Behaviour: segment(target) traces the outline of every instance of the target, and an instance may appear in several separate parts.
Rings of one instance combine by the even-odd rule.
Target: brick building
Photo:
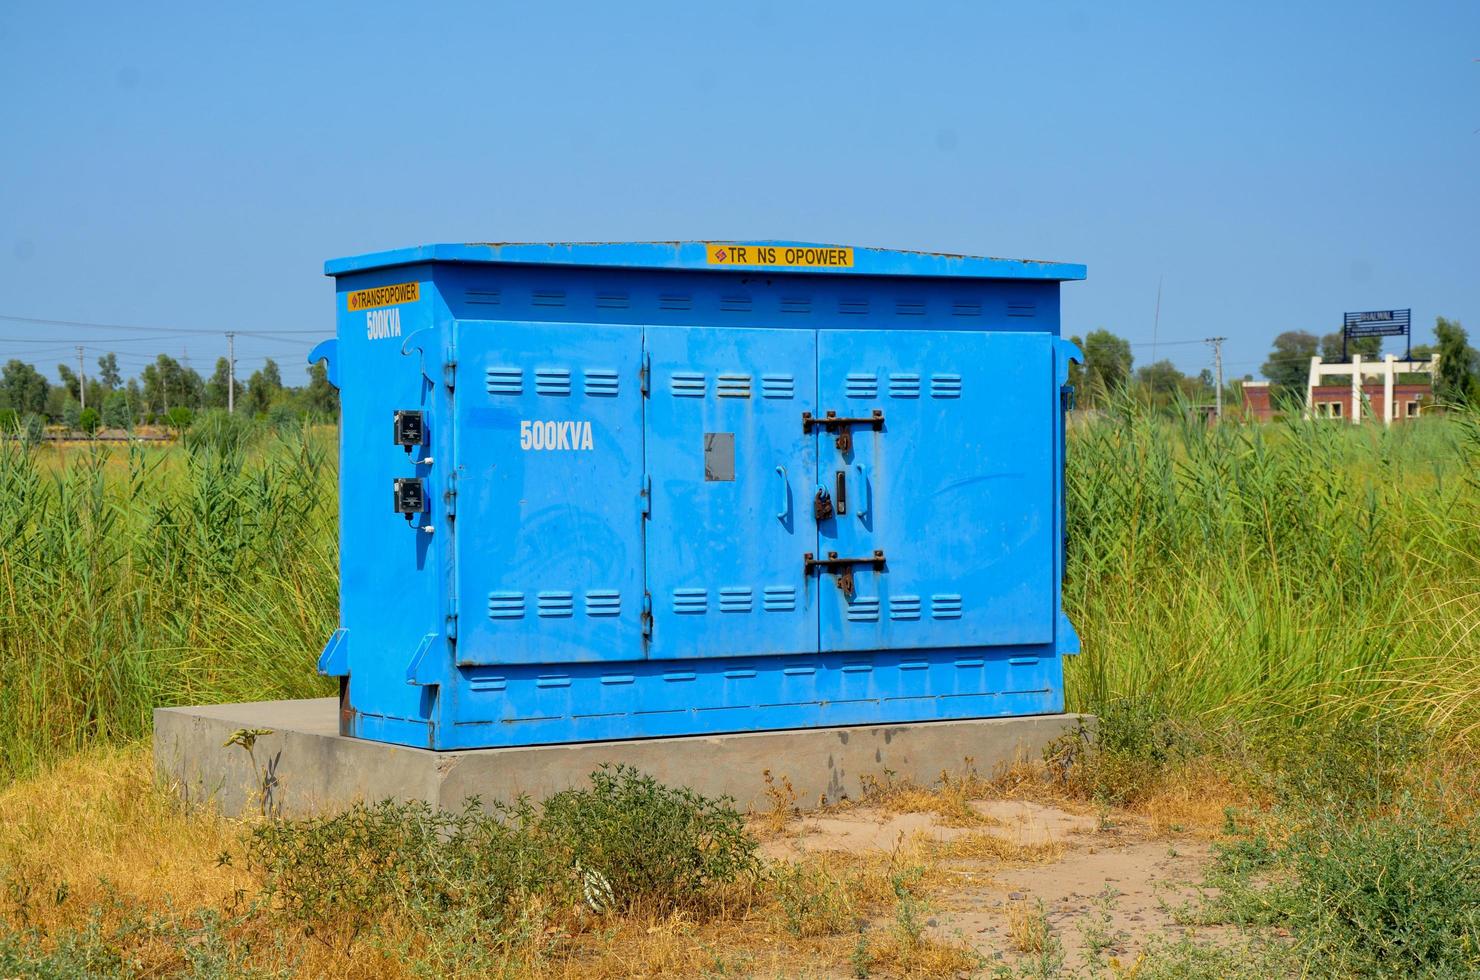
[[[1402,375],[1428,374],[1431,379],[1437,369],[1438,355],[1427,361],[1400,361],[1392,354],[1379,361],[1365,361],[1355,355],[1350,363],[1325,363],[1320,356],[1312,358],[1306,393],[1305,417],[1344,419],[1356,423],[1370,418],[1386,424],[1419,417],[1434,403],[1432,382],[1398,381]],[[1266,422],[1272,420],[1275,410],[1268,381],[1245,381],[1242,385],[1244,415],[1248,420]],[[1348,379],[1336,384],[1322,383],[1324,378],[1341,377]]]

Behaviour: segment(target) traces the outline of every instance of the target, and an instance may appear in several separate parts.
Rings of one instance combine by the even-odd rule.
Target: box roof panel
[[[432,244],[334,259],[325,263],[325,274],[336,277],[379,268],[427,262],[487,263],[751,272],[760,268],[774,274],[803,273],[807,274],[1045,280],[1060,281],[1085,279],[1086,270],[1083,264],[997,258],[861,247],[851,248],[847,266],[836,260],[847,246],[778,241],[743,242],[683,242],[571,243],[494,243]],[[755,258],[760,249],[773,249],[778,262],[736,262],[736,257]],[[716,261],[718,251],[723,249],[725,261]],[[798,262],[779,261],[794,256]]]

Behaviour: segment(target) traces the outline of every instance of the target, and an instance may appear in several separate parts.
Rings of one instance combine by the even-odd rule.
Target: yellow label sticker
[[[347,310],[352,312],[416,302],[419,298],[419,282],[406,282],[350,292],[347,296]]]
[[[807,268],[851,268],[854,264],[853,247],[756,245],[752,244],[706,243],[708,265],[769,266]]]

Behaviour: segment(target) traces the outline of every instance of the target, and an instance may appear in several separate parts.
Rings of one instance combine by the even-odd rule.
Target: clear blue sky
[[[276,355],[294,380],[313,337],[333,332],[327,257],[430,241],[786,238],[1086,262],[1090,280],[1065,286],[1065,334],[1105,326],[1133,340],[1138,363],[1149,362],[1158,279],[1164,279],[1158,351],[1192,372],[1209,362],[1206,347],[1169,343],[1226,334],[1229,374],[1255,373],[1277,331],[1335,329],[1344,310],[1411,306],[1423,340],[1439,313],[1480,332],[1480,2],[1424,3],[774,3],[429,4],[5,4],[0,26],[0,314],[144,326],[284,333],[239,342],[243,372]],[[75,343],[119,351],[127,374],[163,348],[206,372],[225,347],[222,337],[0,322],[0,353],[52,365]]]

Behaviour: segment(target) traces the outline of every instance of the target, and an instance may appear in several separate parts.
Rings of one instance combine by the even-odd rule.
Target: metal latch
[[[841,452],[850,452],[853,443],[852,427],[856,425],[867,425],[876,431],[882,431],[884,423],[884,414],[882,409],[874,409],[869,417],[840,417],[833,411],[828,411],[824,417],[816,418],[809,412],[802,412],[802,421],[804,434],[810,434],[814,427],[835,433],[835,445]]]
[[[817,558],[811,553],[805,553],[804,558],[805,571],[809,575],[815,569],[833,573],[836,577],[836,585],[849,601],[855,596],[854,574],[854,566],[864,564],[871,566],[874,570],[883,571],[886,559],[883,550],[875,550],[870,557],[839,557],[837,552],[829,552],[826,558]]]

